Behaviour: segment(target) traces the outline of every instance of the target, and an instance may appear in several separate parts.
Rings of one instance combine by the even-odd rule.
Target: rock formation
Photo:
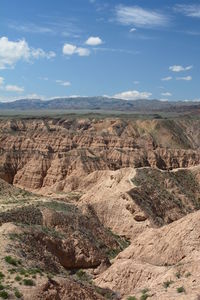
[[[104,120],[74,119],[37,119],[0,121],[0,177],[10,183],[31,190],[55,191],[70,190],[76,189],[77,179],[98,170],[115,170],[127,167],[142,167],[146,166],[157,167],[164,170],[168,169],[194,166],[199,164],[200,160],[200,134],[197,129],[200,125],[199,121],[191,120],[152,120],[148,121],[112,119],[102,119]],[[71,184],[68,183],[71,177]]]
[[[32,119],[9,119],[0,121],[0,272],[1,290],[11,298],[58,300],[77,299],[89,300],[114,299],[145,299],[166,300],[185,299],[198,300],[200,296],[199,258],[200,258],[199,228],[200,220],[200,120],[181,119],[137,120],[114,118],[97,119],[67,118],[34,118]]]

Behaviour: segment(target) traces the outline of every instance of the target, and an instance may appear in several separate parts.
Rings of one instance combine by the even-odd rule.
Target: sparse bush
[[[40,274],[43,272],[38,268],[32,268],[34,269],[30,269],[28,270],[29,274],[30,274],[34,275],[39,273]]]
[[[35,284],[33,280],[31,279],[24,279],[23,281],[24,285],[29,286],[34,286]]]
[[[146,294],[149,290],[148,288],[145,288],[142,290],[141,291],[142,294]]]
[[[9,269],[8,272],[12,274],[16,273],[17,270],[13,268],[11,269]]]
[[[9,237],[11,240],[15,240],[19,238],[19,235],[14,233],[10,233],[9,236]]]
[[[129,300],[136,300],[138,299],[134,296],[130,296],[126,299]]]
[[[18,297],[18,299],[21,298],[22,298],[23,294],[19,292],[18,288],[17,290],[16,288],[14,293],[17,299]]]
[[[0,290],[4,290],[5,287],[1,284],[0,285]]]
[[[76,272],[76,276],[77,276],[79,280],[84,281],[91,282],[91,279],[89,275],[81,269]]]
[[[169,280],[163,283],[164,288],[166,288],[166,289],[174,282],[170,280],[169,282]]]
[[[185,291],[184,287],[182,286],[180,287],[178,287],[177,290],[178,293],[184,293]]]
[[[2,280],[5,276],[0,270],[0,280]]]
[[[9,264],[16,266],[18,265],[18,261],[14,258],[13,258],[10,256],[6,256],[5,259],[5,261]]]
[[[20,269],[20,274],[22,275],[26,275],[26,273],[27,273],[25,269],[21,268],[23,269]]]
[[[9,296],[7,292],[3,290],[3,291],[0,292],[0,297],[3,299],[8,299]]]
[[[182,278],[181,277],[181,274],[182,273],[178,272],[175,274],[178,279]]]
[[[22,279],[18,274],[15,278],[16,281],[21,281]]]
[[[191,276],[192,274],[189,272],[187,272],[185,276],[187,278]]]
[[[146,288],[141,291],[142,295],[141,294],[140,300],[145,300],[150,296],[146,293],[150,290],[147,288]]]

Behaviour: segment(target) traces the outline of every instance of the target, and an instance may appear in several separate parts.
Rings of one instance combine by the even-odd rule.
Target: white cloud
[[[5,85],[5,81],[3,77],[0,77],[0,90],[2,90],[8,92],[15,92],[19,93],[24,92],[24,88],[22,87],[16,86],[18,85],[13,85],[9,84]]]
[[[12,23],[8,25],[9,27],[9,28],[19,31],[29,33],[35,33],[44,34],[49,33],[51,34],[55,32],[50,28],[48,27],[39,26],[33,23],[23,24],[24,25],[14,23],[13,25]]]
[[[64,44],[63,49],[63,54],[66,55],[72,55],[76,53],[76,51],[77,47],[75,45],[69,44]]]
[[[63,54],[66,55],[70,56],[71,55],[78,54],[80,56],[89,56],[90,54],[90,50],[85,48],[74,46],[76,45],[69,44],[65,43],[67,44],[64,44],[63,49]]]
[[[1,87],[4,83],[4,78],[2,77],[0,77],[0,85]]]
[[[33,58],[37,59],[41,58],[45,58],[50,59],[55,57],[56,56],[55,52],[52,51],[46,52],[42,49],[40,48],[36,49],[32,49],[32,53],[31,53]]]
[[[136,80],[132,82],[137,85],[137,84],[141,83],[140,82]]]
[[[71,85],[72,84],[68,81],[58,80],[56,80],[56,84],[57,83],[60,85],[67,87]]]
[[[127,91],[120,93],[114,95],[113,98],[115,98],[127,100],[132,100],[145,99],[149,99],[149,98],[152,94],[153,93],[145,92],[140,92],[136,90],[131,90],[133,91]]]
[[[9,25],[8,23],[9,28],[16,30],[16,31],[34,34],[40,34],[62,36],[67,37],[72,36],[70,37],[76,38],[80,37],[80,35],[82,31],[82,29],[78,27],[75,23],[75,20],[63,18],[59,16],[53,15],[55,16],[49,16],[45,15],[47,16],[43,16],[43,20],[42,25],[40,23],[26,22],[27,23],[17,22],[9,20]]]
[[[172,65],[174,66],[170,66],[169,69],[170,70],[174,72],[179,72],[191,70],[193,67],[192,65],[191,65],[184,67],[180,65]]]
[[[163,96],[169,97],[173,95],[169,92],[164,92],[160,94]]]
[[[149,27],[162,26],[167,24],[168,20],[166,16],[156,11],[152,10],[147,10],[142,8],[138,6],[128,6],[120,5],[116,7],[116,17],[119,22],[124,25],[133,25],[137,27]]]
[[[99,47],[94,47],[93,49],[94,51],[109,52],[124,53],[132,55],[136,55],[140,53],[139,51],[135,50],[136,51],[132,50],[124,49],[117,48],[113,48]]]
[[[0,69],[3,69],[7,67],[13,67],[13,66],[17,61],[22,60],[28,60],[30,57],[30,50],[28,45],[25,40],[21,40],[17,42],[15,42],[9,41],[7,37],[1,37],[0,40]]]
[[[187,76],[185,77],[177,77],[176,80],[178,80],[191,81],[192,80],[192,76]]]
[[[26,61],[30,61],[32,59],[45,58],[49,59],[55,56],[56,55],[54,52],[50,51],[51,52],[46,52],[43,50],[39,48],[39,49],[30,48],[28,44],[25,40],[11,41],[9,41],[7,37],[1,37],[0,40],[0,69],[11,68],[13,68],[18,61],[22,60]]]
[[[92,36],[88,38],[85,43],[86,44],[90,46],[94,46],[101,45],[103,42],[101,38],[99,37],[92,37]]]
[[[80,56],[89,56],[90,54],[90,50],[86,48],[79,47],[76,49],[76,53]]]
[[[169,81],[173,79],[171,76],[167,76],[169,77],[165,77],[160,80],[164,81]]]
[[[132,28],[128,31],[131,33],[137,31],[137,29],[136,28]]]
[[[174,9],[175,11],[183,14],[189,17],[195,17],[200,18],[200,6],[199,4],[195,5],[197,4],[179,4],[174,7]]]
[[[24,92],[24,88],[22,87],[20,87],[16,85],[6,85],[4,89],[5,89],[5,91],[11,92],[15,92],[19,93]]]

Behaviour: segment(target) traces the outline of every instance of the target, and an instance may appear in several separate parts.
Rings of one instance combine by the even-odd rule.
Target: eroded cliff
[[[115,170],[126,167],[143,167],[147,166],[156,167],[164,170],[169,169],[194,166],[199,164],[200,160],[200,133],[198,129],[200,126],[200,120],[151,120],[147,121],[137,120],[109,119],[110,118],[100,120],[78,119],[69,118],[67,119],[47,119],[7,120],[0,121],[0,177],[10,183],[30,190],[53,191],[72,190],[76,189],[80,176],[84,176],[98,170]]]

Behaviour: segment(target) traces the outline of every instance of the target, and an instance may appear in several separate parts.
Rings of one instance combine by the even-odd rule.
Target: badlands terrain
[[[116,117],[91,117],[5,117],[0,120],[0,299],[50,300],[107,299],[140,300],[150,299],[161,300],[200,300],[200,129],[200,122],[199,118],[149,119],[139,119]]]

